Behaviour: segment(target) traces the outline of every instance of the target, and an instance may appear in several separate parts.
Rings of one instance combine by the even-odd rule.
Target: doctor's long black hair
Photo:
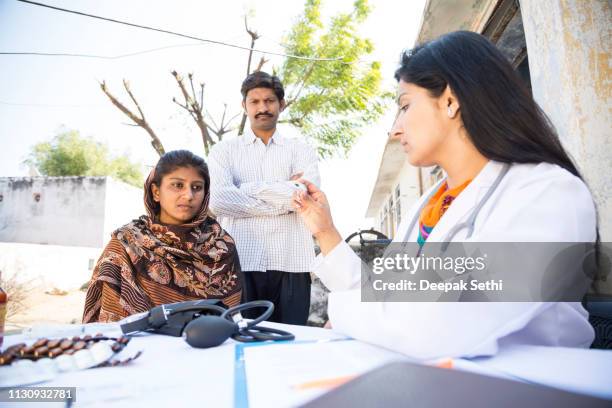
[[[562,145],[554,127],[546,115],[533,99],[524,82],[501,52],[484,36],[470,31],[456,31],[444,35],[435,40],[416,47],[402,54],[400,66],[395,73],[395,78],[428,89],[432,97],[439,97],[448,85],[459,101],[462,122],[472,142],[481,154],[489,159],[506,163],[539,163],[544,162],[556,164],[582,179],[580,173]],[[598,227],[595,249],[596,262],[600,266],[600,237]]]
[[[395,73],[395,78],[428,89],[433,97],[439,97],[448,85],[459,101],[462,122],[472,142],[482,155],[491,160],[508,163],[535,163],[546,162],[559,165],[578,177],[582,178],[576,167],[563,147],[551,122],[533,99],[523,81],[503,54],[484,36],[469,31],[456,31],[403,53],[400,66]]]

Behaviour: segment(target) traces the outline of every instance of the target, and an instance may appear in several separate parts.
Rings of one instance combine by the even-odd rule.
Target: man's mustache
[[[264,112],[256,114],[255,118],[259,118],[260,116],[264,116],[273,117],[273,115],[271,113],[267,112]]]

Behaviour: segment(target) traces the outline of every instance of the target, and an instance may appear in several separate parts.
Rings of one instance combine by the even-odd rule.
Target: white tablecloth
[[[77,387],[76,406],[104,406],[111,403],[115,406],[181,406],[232,407],[235,402],[235,341],[229,340],[217,348],[197,349],[191,347],[181,338],[158,335],[145,334],[133,338],[121,355],[128,356],[142,350],[143,356],[126,366],[99,368],[61,374],[52,380],[38,385],[48,387]],[[567,349],[524,346],[511,350],[507,350],[492,358],[471,360],[455,360],[454,367],[504,377],[545,384],[568,390],[612,399],[612,351]],[[117,325],[72,326],[36,328],[30,333],[5,337],[5,347],[25,340],[31,342],[42,336],[55,338],[76,335],[84,332],[92,334],[102,332],[107,335],[120,335]],[[295,334],[297,344],[307,344],[313,341],[340,339],[344,337],[330,330],[316,328],[265,323],[265,325],[289,330]],[[337,365],[344,360],[355,359],[355,347],[343,347],[340,340],[333,345],[333,358],[317,355],[319,349],[311,347],[312,357],[321,360],[316,367],[322,372],[330,372],[324,364]],[[375,353],[370,352],[361,364],[354,364],[358,374],[366,368],[387,361],[393,353],[383,350]],[[260,360],[257,367],[254,358],[252,364],[246,371],[251,382],[269,386],[273,393],[276,386],[281,393],[281,385],[258,380],[258,371],[264,376],[266,367]],[[304,362],[304,347],[297,347],[295,351],[300,350],[299,361]],[[290,347],[286,342],[282,350],[290,357]],[[250,394],[250,401],[255,402],[262,399]],[[249,353],[245,353],[247,367]],[[296,368],[307,366],[296,363]],[[291,401],[285,398],[277,401]],[[251,408],[258,406],[251,403]]]

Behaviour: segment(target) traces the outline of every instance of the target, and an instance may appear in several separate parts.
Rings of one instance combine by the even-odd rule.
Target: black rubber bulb
[[[193,320],[186,325],[183,334],[187,343],[193,347],[200,348],[205,348],[214,347],[220,345],[232,335],[238,331],[238,327],[236,323],[217,316],[202,316]]]

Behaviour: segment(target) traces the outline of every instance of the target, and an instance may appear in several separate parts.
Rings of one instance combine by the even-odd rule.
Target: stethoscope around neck
[[[495,191],[510,168],[509,164],[505,163],[493,183],[484,196],[475,207],[470,214],[466,221],[457,224],[447,233],[442,242],[441,250],[445,252],[449,244],[457,233],[463,229],[467,229],[466,239],[470,238],[474,231],[474,227],[477,216],[483,207]],[[410,223],[403,241],[408,242],[411,233],[418,221],[421,213],[423,209],[437,191],[439,187],[445,180],[443,180],[437,185],[423,202],[414,216]]]

